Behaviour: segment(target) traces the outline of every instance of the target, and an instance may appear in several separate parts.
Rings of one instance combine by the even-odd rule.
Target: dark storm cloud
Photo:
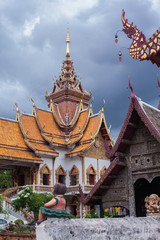
[[[139,62],[134,60],[130,57],[127,48],[131,45],[131,40],[127,38],[123,32],[119,32],[119,41],[116,46],[114,39],[115,32],[122,28],[121,17],[122,9],[125,9],[127,21],[132,22],[149,38],[159,27],[160,18],[157,10],[159,5],[158,1],[146,0],[148,1],[106,0],[90,0],[82,1],[78,0],[36,1],[31,0],[25,1],[17,0],[7,1],[0,3],[0,80],[1,87],[0,92],[0,102],[1,116],[6,117],[15,118],[16,113],[14,105],[15,98],[19,106],[22,111],[31,113],[32,109],[32,104],[29,97],[32,96],[38,106],[48,108],[45,99],[45,91],[51,91],[53,84],[53,79],[54,75],[58,76],[65,56],[66,44],[65,45],[67,23],[69,23],[71,41],[70,46],[71,57],[73,61],[77,75],[80,74],[83,87],[87,90],[91,90],[95,99],[93,104],[94,112],[98,112],[101,108],[103,104],[103,99],[106,99],[105,112],[107,125],[112,125],[111,135],[117,136],[126,114],[130,100],[130,90],[127,89],[128,85],[128,75],[130,72],[132,85],[137,96],[141,97],[145,101],[156,106],[158,103],[158,95],[159,91],[156,87],[156,76],[158,69],[156,65],[152,65],[151,62]],[[118,60],[118,51],[122,47],[122,64]]]

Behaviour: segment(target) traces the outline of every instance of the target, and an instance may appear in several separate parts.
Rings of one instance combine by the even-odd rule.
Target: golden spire
[[[70,57],[70,52],[69,45],[70,41],[69,32],[69,28],[67,28],[67,36],[66,41],[67,45],[66,52],[66,57]]]

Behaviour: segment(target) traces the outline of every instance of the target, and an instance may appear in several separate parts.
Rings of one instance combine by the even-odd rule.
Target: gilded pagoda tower
[[[75,72],[74,65],[73,67],[73,62],[70,57],[70,50],[69,46],[70,40],[69,33],[69,29],[67,29],[67,36],[66,41],[67,45],[66,50],[66,57],[64,61],[63,60],[63,65],[61,69],[61,73],[54,83],[54,87],[50,93],[46,95],[46,99],[50,104],[51,100],[53,103],[57,108],[57,113],[58,111],[57,118],[61,121],[61,125],[68,128],[71,124],[76,114],[77,109],[80,102],[83,104],[83,108],[87,108],[88,106],[88,101],[89,101],[91,97],[91,93],[88,92],[84,90],[81,84],[81,82],[78,78]]]

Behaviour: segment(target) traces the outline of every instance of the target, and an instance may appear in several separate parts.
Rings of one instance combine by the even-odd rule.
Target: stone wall
[[[92,239],[97,240],[101,239],[102,240],[144,240],[160,240],[160,217],[147,217],[143,218],[125,217],[127,218],[123,218],[115,219],[117,218],[94,219],[53,219],[53,218],[43,222],[36,228],[36,234],[37,240],[45,240],[43,239],[52,240],[64,240],[62,239],[68,240],[72,239],[81,240],[88,240]]]

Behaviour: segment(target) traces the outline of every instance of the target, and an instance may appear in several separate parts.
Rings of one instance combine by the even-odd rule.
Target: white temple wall
[[[99,159],[99,173],[100,175],[100,171],[103,167],[104,165],[107,169],[108,168],[110,164],[110,160]]]
[[[54,149],[57,150],[59,152],[59,156],[57,157],[56,157],[54,165],[54,170],[56,171],[57,168],[61,165],[64,169],[66,172],[66,185],[69,186],[70,184],[70,180],[69,173],[73,166],[75,165],[79,170],[79,181],[81,184],[82,180],[82,173],[81,160],[79,156],[71,158],[66,158],[65,155],[68,151],[68,148],[67,150],[64,148],[57,148],[59,149]],[[54,182],[56,182],[56,174],[54,177]]]

